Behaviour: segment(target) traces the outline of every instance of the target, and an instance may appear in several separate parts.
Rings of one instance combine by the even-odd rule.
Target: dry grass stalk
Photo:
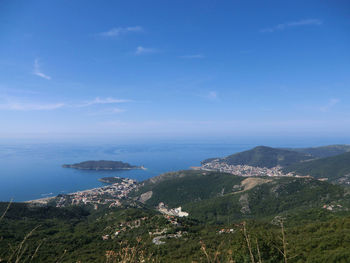
[[[259,247],[257,238],[256,237],[256,242],[258,255],[259,263],[262,263],[262,261]]]
[[[207,259],[207,262],[210,263],[211,261],[211,259],[209,255],[206,250],[206,246],[205,246],[204,242],[200,241],[201,247],[201,249],[205,255]]]
[[[111,250],[107,251],[106,252],[105,257],[106,255],[106,263],[119,263],[140,262],[157,262],[157,260],[156,259],[152,259],[152,254],[148,255],[147,254],[145,250],[144,251],[140,245],[141,243],[141,238],[137,238],[137,245],[133,247],[131,247],[126,243],[128,242],[121,242],[119,243],[120,247],[119,251],[117,252]]]
[[[247,233],[246,226],[246,222],[244,221],[242,225],[243,225],[243,231],[245,238],[248,248],[251,260],[252,263],[255,263],[255,261],[252,251],[252,249],[249,235]]]
[[[62,255],[56,262],[57,263],[61,262],[65,255],[67,251],[68,250],[64,250],[64,253]]]
[[[283,221],[283,219],[280,219],[279,221],[281,229],[281,233],[282,237],[280,237],[280,238],[282,242],[283,250],[279,249],[281,248],[276,247],[283,256],[284,263],[288,263],[288,259],[290,259],[295,257],[297,256],[289,257],[287,255],[287,246],[288,244],[286,240],[285,231]]]
[[[35,257],[36,256],[39,249],[44,241],[43,241],[40,243],[39,244],[36,249],[30,260],[31,263]]]
[[[10,207],[13,201],[13,199],[11,199],[7,207],[0,218],[0,221],[2,221]]]
[[[208,253],[206,249],[206,247],[203,241],[200,241],[201,247],[201,249],[205,255],[208,263],[211,263],[220,262],[219,258],[217,257],[221,254],[220,249],[220,248],[224,242],[224,241],[221,242],[214,254],[213,260]],[[231,254],[228,252],[229,255],[233,254],[231,250]]]
[[[28,233],[21,242],[13,251],[11,255],[8,260],[8,262],[12,262],[12,260],[15,256],[16,258],[16,263],[20,262],[21,259],[24,253],[27,248],[27,246],[24,246],[27,240],[34,232],[39,226],[37,226]]]
[[[283,251],[284,262],[287,263],[288,260],[287,255],[287,245],[286,241],[284,228],[283,221],[282,219],[280,222],[282,235]]]

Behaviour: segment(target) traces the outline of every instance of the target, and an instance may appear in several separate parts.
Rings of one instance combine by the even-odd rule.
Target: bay
[[[0,201],[8,201],[12,199],[17,202],[30,200],[88,189],[105,185],[97,180],[100,178],[110,176],[126,177],[141,181],[165,172],[187,169],[191,166],[199,166],[201,160],[212,157],[223,156],[249,148],[251,145],[221,144],[162,143],[121,145],[97,145],[57,144],[53,143],[45,144],[6,144],[0,145]],[[87,160],[116,160],[126,162],[135,165],[143,165],[148,169],[144,170],[112,171],[88,171],[66,168],[62,168],[62,164],[70,164]]]
[[[239,140],[240,139],[228,140],[220,139],[216,141],[211,140],[193,141],[175,141],[135,143],[82,142],[77,143],[71,142],[52,142],[48,143],[36,142],[14,142],[0,141],[0,201],[8,201],[12,199],[17,202],[30,200],[99,187],[105,185],[97,179],[109,176],[116,176],[129,178],[141,181],[165,172],[187,169],[191,166],[199,166],[202,160],[213,157],[223,157],[233,153],[249,149],[259,145],[268,145],[274,147],[300,147],[324,145],[336,142],[343,143],[350,140],[318,139],[303,138],[289,139],[272,137],[268,139],[262,138]],[[76,163],[89,160],[111,160],[127,162],[134,165],[144,165],[147,170],[109,171],[87,171],[65,168],[61,165]]]

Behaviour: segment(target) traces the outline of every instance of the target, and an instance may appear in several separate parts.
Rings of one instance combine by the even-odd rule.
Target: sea
[[[0,141],[0,201],[11,201],[20,202],[74,192],[104,186],[98,179],[104,177],[114,176],[130,178],[138,181],[142,181],[166,172],[188,169],[192,166],[199,166],[202,160],[213,157],[223,157],[238,152],[250,149],[258,145],[269,145],[275,147],[300,147],[322,145],[322,141],[297,140],[289,141],[279,139],[266,141],[258,140],[236,140],[198,141],[151,141],[136,143],[82,142],[26,142]],[[127,162],[133,165],[144,165],[147,170],[107,171],[92,171],[63,168],[62,165],[81,162],[89,160],[111,160]],[[330,144],[329,140],[323,144]]]

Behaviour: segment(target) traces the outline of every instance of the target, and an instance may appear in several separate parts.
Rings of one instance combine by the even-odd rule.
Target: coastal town
[[[56,207],[65,207],[71,205],[79,205],[83,204],[86,205],[90,204],[94,206],[95,209],[98,209],[99,205],[107,205],[110,207],[117,207],[121,205],[121,200],[127,197],[131,190],[133,190],[138,183],[134,180],[126,178],[122,178],[116,177],[117,182],[107,186],[81,191],[76,192],[68,194],[61,194],[55,197],[46,198],[35,200],[29,201],[30,203],[35,204],[55,204]]]
[[[154,245],[161,245],[166,243],[166,240],[173,238],[180,238],[188,232],[177,229],[177,228],[182,226],[178,220],[178,216],[163,214],[163,217],[167,220],[166,224],[162,227],[158,226],[152,229],[149,229],[148,233],[151,238]],[[142,217],[135,220],[125,221],[118,223],[113,227],[111,226],[106,228],[105,231],[109,233],[102,234],[101,239],[104,241],[111,239],[124,239],[122,234],[128,232],[146,225],[150,223],[151,218],[147,217]],[[178,230],[176,232],[172,231],[176,229]]]
[[[235,175],[249,177],[247,176],[267,176],[271,177],[290,176],[294,176],[294,174],[292,173],[287,173],[287,174],[282,172],[282,167],[278,166],[272,168],[260,167],[255,167],[247,165],[230,165],[224,162],[221,162],[217,159],[214,160],[203,164],[202,166],[198,167],[193,167],[191,168],[196,170],[213,171],[229,173],[230,173]]]

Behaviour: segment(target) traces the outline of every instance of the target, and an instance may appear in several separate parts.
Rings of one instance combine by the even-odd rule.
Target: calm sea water
[[[62,193],[67,193],[102,186],[98,179],[107,176],[117,176],[130,178],[141,181],[168,171],[187,169],[191,166],[199,166],[201,160],[212,157],[221,157],[257,146],[257,142],[245,143],[187,143],[152,143],[123,145],[97,144],[93,145],[61,143],[52,143],[48,144],[40,143],[0,143],[0,201],[9,201],[12,197],[14,201],[24,201],[56,195]],[[119,160],[136,165],[144,165],[148,170],[112,171],[84,171],[66,168],[61,168],[62,164],[81,162],[88,160]],[[274,146],[294,146],[279,142],[268,144]]]
[[[8,201],[12,198],[16,201],[23,201],[66,193],[102,186],[98,179],[107,176],[117,176],[130,178],[141,181],[168,171],[187,169],[191,166],[198,166],[201,160],[211,157],[222,156],[249,148],[247,145],[207,144],[165,144],[119,145],[99,145],[91,146],[63,144],[34,144],[0,145],[0,201]],[[60,167],[63,164],[80,162],[87,160],[119,160],[136,165],[144,165],[148,170],[112,171],[84,171]]]

